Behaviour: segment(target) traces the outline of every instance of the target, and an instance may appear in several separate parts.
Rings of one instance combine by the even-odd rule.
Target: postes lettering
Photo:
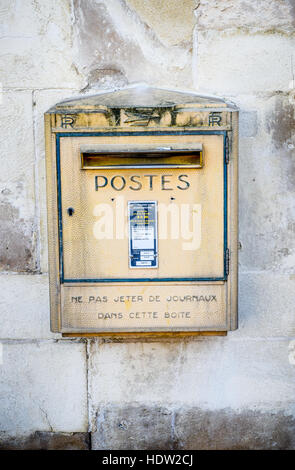
[[[176,189],[182,190],[186,190],[190,187],[190,183],[188,180],[188,175],[182,174],[177,176],[177,185],[173,187],[172,179],[173,175],[164,174],[166,175],[145,174],[147,175],[132,175],[128,177],[120,175],[115,175],[110,178],[104,175],[95,175],[95,190],[97,191],[110,186],[117,191],[121,191],[125,188],[134,191],[140,191],[145,183],[148,185],[149,190],[152,190],[156,188],[165,191],[170,191]]]

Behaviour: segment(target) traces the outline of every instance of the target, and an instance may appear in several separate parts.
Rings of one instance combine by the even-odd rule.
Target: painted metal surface
[[[237,328],[237,110],[222,101],[193,96],[197,104],[191,104],[186,94],[183,104],[171,102],[165,111],[167,119],[168,107],[171,119],[156,121],[151,119],[147,126],[138,119],[126,121],[126,114],[141,115],[143,110],[135,103],[127,110],[114,94],[113,106],[107,107],[99,96],[92,98],[92,102],[77,101],[58,105],[46,115],[47,176],[51,302],[51,329],[68,334],[80,334],[166,332],[219,332]],[[198,221],[190,232],[192,238],[199,230],[200,240],[187,250],[182,248],[189,240],[183,236],[157,237],[157,264],[152,270],[144,265],[150,253],[143,251],[143,265],[134,269],[130,263],[130,241],[127,212],[128,201],[156,201],[157,205],[181,210],[188,205],[188,223]],[[95,151],[99,147],[106,149],[103,160],[105,166],[108,162],[108,156],[114,149],[139,148],[145,147],[158,152],[162,148],[166,158],[173,147],[201,149],[204,157],[196,168],[169,167],[169,162],[154,168],[131,164],[128,168],[117,165],[107,168],[81,164],[81,153]],[[102,204],[113,210],[120,197],[126,213],[115,225],[112,238],[98,234]],[[103,126],[100,119],[102,108],[108,117]],[[121,224],[124,233],[118,239],[116,226]],[[164,222],[163,214],[158,210],[157,224]],[[70,112],[85,116],[78,121]],[[187,127],[178,128],[179,118]],[[110,119],[111,114],[116,114],[116,121]],[[97,128],[92,126],[93,122],[101,123]],[[180,232],[185,226],[180,220]],[[198,105],[203,113],[195,110]],[[157,100],[161,93],[156,92]]]
[[[226,131],[212,131],[208,132],[200,131],[186,131],[173,133],[159,132],[154,131],[148,133],[140,132],[133,133],[119,132],[112,136],[113,138],[122,137],[128,137],[137,138],[142,137],[150,140],[151,136],[155,137],[158,136],[165,140],[168,134],[170,139],[175,136],[186,136],[186,140],[191,136],[223,136],[223,150],[219,149],[219,154],[221,155],[220,150],[223,152],[223,233],[223,272],[219,272],[219,275],[181,275],[171,275],[171,270],[169,270],[169,275],[158,274],[157,276],[142,276],[132,277],[124,275],[118,276],[114,276],[112,268],[109,276],[97,277],[93,276],[89,277],[85,276],[78,277],[69,275],[65,275],[64,264],[63,222],[62,203],[61,162],[60,139],[66,137],[72,138],[97,137],[102,138],[111,137],[106,133],[82,133],[76,134],[68,133],[56,134],[57,175],[59,219],[59,237],[60,259],[60,278],[62,283],[71,282],[109,282],[114,280],[122,282],[127,282],[132,279],[135,282],[143,282],[154,281],[158,282],[167,281],[189,281],[226,280],[226,271],[225,267],[226,263],[225,259],[227,246],[227,168],[225,160],[225,145]],[[72,172],[73,167],[72,152],[69,156],[69,168],[65,170],[65,180],[68,174]],[[79,181],[75,188],[68,188],[70,200],[72,205],[72,191],[78,191],[80,183]],[[85,252],[81,246],[79,265],[82,265]],[[213,198],[212,204],[217,204],[221,202],[220,194],[215,202]],[[116,195],[116,191],[113,191],[109,198]],[[76,168],[78,173],[77,155],[76,157]],[[220,184],[220,177],[222,173],[217,176]],[[125,170],[123,174],[128,174],[129,171]],[[134,193],[131,192],[130,197],[132,198]],[[196,140],[197,147],[200,143]],[[198,197],[197,190],[195,196]],[[183,258],[181,262],[186,262]],[[185,198],[182,202],[186,203]],[[82,139],[83,145],[86,145]],[[147,192],[148,198],[150,193]],[[85,185],[85,181],[81,184]],[[105,203],[108,200],[104,199]],[[111,246],[110,251],[113,251]],[[125,268],[124,273],[127,272]],[[220,216],[220,210],[218,215]]]

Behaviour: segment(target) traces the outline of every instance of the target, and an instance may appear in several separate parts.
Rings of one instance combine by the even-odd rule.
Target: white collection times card
[[[158,268],[157,239],[157,201],[129,201],[128,204],[129,240],[129,268]]]

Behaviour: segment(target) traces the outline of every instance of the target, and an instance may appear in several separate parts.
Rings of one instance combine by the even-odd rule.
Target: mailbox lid
[[[60,209],[62,256],[62,277],[64,282],[77,281],[89,281],[139,279],[224,279],[225,219],[224,134],[207,135],[113,136],[98,135],[90,137],[75,136],[61,137],[60,142]],[[102,145],[107,147],[133,145],[135,138],[138,146],[149,146],[149,148],[163,148],[175,145],[183,148],[187,145],[198,150],[202,148],[204,154],[204,166],[195,168],[144,168],[86,169],[81,167],[81,149]],[[129,255],[128,200],[146,201],[153,200],[157,202],[158,246],[158,267],[152,270],[144,268],[134,270],[129,267]],[[70,217],[68,213],[69,208],[74,208],[74,214]]]

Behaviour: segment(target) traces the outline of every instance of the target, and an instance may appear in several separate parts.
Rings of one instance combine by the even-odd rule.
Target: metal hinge
[[[225,164],[228,164],[229,162],[229,150],[230,152],[229,143],[229,138],[227,135],[225,138]]]
[[[225,273],[227,277],[229,275],[230,259],[230,251],[227,247],[225,254]]]

